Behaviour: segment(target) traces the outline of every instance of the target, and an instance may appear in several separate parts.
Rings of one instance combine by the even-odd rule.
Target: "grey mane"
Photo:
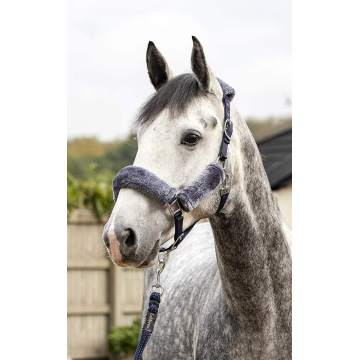
[[[158,91],[141,107],[136,120],[136,125],[141,125],[155,118],[162,111],[166,108],[169,110],[171,116],[176,116],[184,112],[193,100],[198,98],[205,97],[206,93],[201,89],[195,75],[188,73],[186,73],[173,78],[160,87]]]

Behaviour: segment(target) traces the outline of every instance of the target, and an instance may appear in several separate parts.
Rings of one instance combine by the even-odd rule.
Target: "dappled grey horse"
[[[191,212],[184,212],[183,227],[188,228],[200,219],[209,218],[211,227],[206,223],[197,224],[193,231],[170,256],[160,279],[164,289],[157,319],[152,336],[142,357],[147,359],[291,359],[291,259],[288,237],[289,232],[284,223],[274,198],[255,142],[247,126],[232,105],[233,132],[224,169],[226,179],[230,192],[224,207],[218,212],[221,194],[219,185],[207,193]],[[216,162],[223,134],[224,119],[223,88],[207,64],[201,44],[194,36],[191,63],[193,73],[173,77],[164,58],[151,41],[146,56],[149,77],[157,92],[141,107],[137,121],[138,150],[134,163],[137,167],[145,169],[178,191],[187,187],[202,174],[209,164]],[[104,240],[112,260],[116,265],[146,268],[156,265],[159,248],[175,234],[173,215],[162,203],[136,188],[122,188],[119,192],[112,214],[104,230]],[[144,310],[147,308],[147,298],[156,276],[152,269],[146,269]]]

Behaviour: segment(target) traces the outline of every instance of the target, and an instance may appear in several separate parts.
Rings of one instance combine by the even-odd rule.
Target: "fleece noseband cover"
[[[129,188],[140,192],[158,201],[163,204],[169,204],[177,197],[181,207],[184,211],[189,212],[196,208],[204,197],[218,186],[224,179],[224,172],[221,166],[215,163],[210,163],[204,170],[196,180],[190,185],[178,191],[169,185],[164,181],[151,172],[143,168],[135,166],[128,166],[123,168],[116,176],[113,182],[113,192],[114,200],[117,199],[120,189],[125,188]]]

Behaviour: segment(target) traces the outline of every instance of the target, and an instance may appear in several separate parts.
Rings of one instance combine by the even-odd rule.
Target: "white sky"
[[[68,133],[70,137],[81,135],[95,135],[104,140],[127,135],[138,108],[153,91],[146,70],[145,55],[148,41],[152,40],[165,57],[175,75],[190,71],[191,35],[197,36],[203,46],[209,64],[216,75],[234,87],[237,93],[234,100],[242,116],[255,116],[284,115],[290,112],[285,98],[291,98],[291,20],[289,0],[278,0],[176,1],[137,0],[132,2],[116,0],[69,0],[68,5]]]

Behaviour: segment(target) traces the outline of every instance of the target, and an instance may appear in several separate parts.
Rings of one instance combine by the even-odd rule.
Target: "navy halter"
[[[197,179],[190,185],[179,191],[169,185],[154,174],[143,168],[135,166],[128,166],[122,169],[116,176],[113,181],[113,195],[115,202],[121,188],[129,188],[138,191],[159,201],[160,203],[168,205],[170,211],[174,219],[175,230],[174,241],[170,246],[160,248],[159,252],[169,252],[176,249],[194,226],[196,222],[189,227],[183,230],[183,212],[190,212],[199,205],[200,201],[210,192],[221,184],[219,205],[216,212],[218,215],[223,208],[229,195],[230,189],[227,185],[227,181],[225,171],[225,164],[227,157],[228,149],[233,131],[233,124],[230,117],[230,103],[235,94],[234,89],[218,78],[223,93],[224,119],[223,134],[218,156],[217,162],[209,164]]]

